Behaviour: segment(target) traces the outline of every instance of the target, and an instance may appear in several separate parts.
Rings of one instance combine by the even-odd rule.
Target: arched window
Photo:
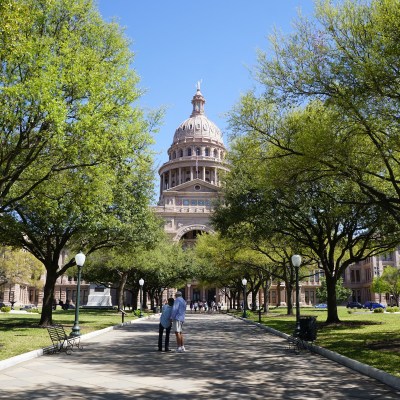
[[[181,148],[179,151],[179,157],[183,157],[183,151]]]
[[[191,156],[192,154],[192,149],[190,148],[188,148],[187,153],[188,156]]]
[[[201,155],[201,150],[198,146],[196,149],[196,155],[199,156]]]
[[[218,156],[218,152],[215,148],[214,150],[214,157],[217,158]]]
[[[211,149],[207,148],[205,150],[205,156],[209,156],[210,154],[210,150]]]
[[[174,150],[173,155],[173,159],[177,158],[176,157],[176,152]]]

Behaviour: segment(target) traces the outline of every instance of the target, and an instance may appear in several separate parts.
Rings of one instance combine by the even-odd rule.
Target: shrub
[[[26,309],[27,312],[30,313],[37,313],[41,312],[38,310],[40,309],[34,308],[30,309]]]
[[[376,308],[372,311],[374,311],[374,313],[384,313],[385,309],[384,311],[384,308]]]
[[[396,306],[390,307],[391,306],[387,307],[386,311],[387,311],[392,313],[397,312],[399,311],[399,307]]]
[[[11,311],[11,307],[9,306],[2,306],[0,310],[3,312],[9,312]]]

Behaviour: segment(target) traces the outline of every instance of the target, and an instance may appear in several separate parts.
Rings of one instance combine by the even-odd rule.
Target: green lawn
[[[300,316],[317,316],[317,339],[315,344],[390,373],[400,378],[400,314],[388,313],[374,313],[367,310],[354,310],[350,313],[345,307],[338,307],[339,317],[343,324],[337,325],[325,325],[327,311],[310,308],[301,308]],[[272,309],[267,316],[262,315],[262,323],[272,328],[289,334],[293,333],[295,325],[295,316],[287,316],[285,308]],[[254,313],[251,318],[258,322],[258,314]]]
[[[40,318],[40,314],[36,313],[18,314],[10,313],[0,313],[0,360],[2,360],[27,352],[49,346],[51,343],[47,330],[38,326]],[[81,334],[84,334],[121,323],[121,314],[114,310],[95,310],[81,309],[79,313],[79,323]],[[74,322],[75,310],[57,310],[53,312],[53,323],[64,325],[67,333],[71,331]],[[125,316],[125,321],[137,318],[131,313]]]

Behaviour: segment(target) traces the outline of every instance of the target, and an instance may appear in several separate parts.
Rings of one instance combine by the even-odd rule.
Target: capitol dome
[[[222,133],[218,127],[211,121],[207,118],[204,112],[204,107],[205,101],[198,84],[196,93],[193,97],[192,101],[193,107],[192,113],[189,118],[182,122],[176,130],[173,139],[173,144],[176,144],[190,140],[195,140],[204,138],[223,145]]]

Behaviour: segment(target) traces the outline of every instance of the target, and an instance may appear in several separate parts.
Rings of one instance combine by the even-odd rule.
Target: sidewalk
[[[316,354],[305,351],[298,355],[288,350],[286,341],[282,338],[268,333],[259,327],[225,315],[213,314],[188,314],[184,329],[187,353],[157,352],[158,318],[144,319],[134,323],[83,341],[84,350],[66,354],[47,355],[24,362],[0,371],[0,399],[69,399],[122,400],[133,399],[291,399],[375,399],[400,399],[400,393],[381,383]],[[172,335],[172,345],[176,341]]]

